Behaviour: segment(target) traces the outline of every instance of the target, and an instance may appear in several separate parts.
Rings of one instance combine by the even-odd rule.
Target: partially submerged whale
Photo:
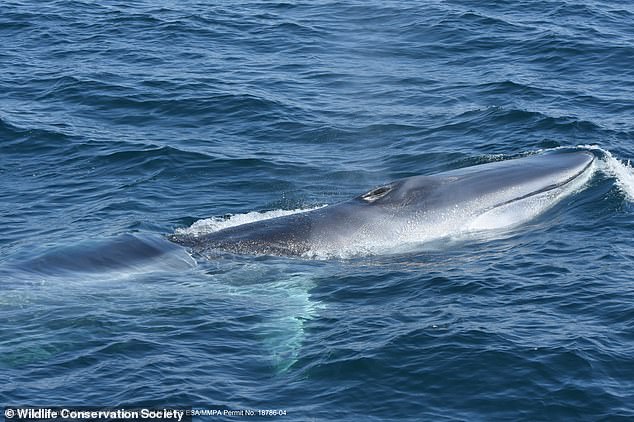
[[[205,254],[220,252],[243,254],[293,256],[332,255],[336,256],[347,255],[346,251],[367,252],[372,253],[388,249],[394,245],[422,242],[466,231],[475,231],[508,227],[522,223],[544,211],[565,196],[583,185],[593,171],[594,155],[586,151],[549,153],[467,167],[428,176],[415,176],[394,181],[349,200],[314,210],[244,224],[201,235],[175,234],[169,240]]]

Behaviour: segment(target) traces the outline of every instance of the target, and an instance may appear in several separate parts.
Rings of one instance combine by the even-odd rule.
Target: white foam
[[[602,150],[605,155],[601,162],[601,170],[607,175],[615,178],[617,186],[630,202],[634,202],[634,169],[629,161],[625,163],[617,159],[608,150]]]
[[[231,215],[228,217],[213,217],[199,220],[195,222],[189,227],[176,229],[175,233],[178,235],[186,235],[196,237],[200,236],[228,228],[254,222],[278,217],[300,213],[322,208],[327,205],[321,205],[310,208],[303,208],[288,210],[274,210],[262,212],[255,211],[242,214]]]

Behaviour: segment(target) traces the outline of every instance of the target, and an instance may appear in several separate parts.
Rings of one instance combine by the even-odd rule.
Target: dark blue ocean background
[[[0,405],[179,406],[219,410],[280,409],[287,415],[265,419],[302,421],[403,420],[633,420],[634,416],[634,174],[626,161],[634,157],[634,6],[626,1],[366,1],[362,2],[8,1],[0,6]],[[428,247],[391,254],[369,254],[360,249],[348,256],[311,259],[221,254],[210,260],[169,242],[166,237],[180,230],[202,230],[342,201],[391,180],[525,155],[560,147],[592,150],[601,165],[584,189],[569,196],[538,217],[503,235],[474,240],[446,239]],[[227,416],[210,420],[242,420]]]

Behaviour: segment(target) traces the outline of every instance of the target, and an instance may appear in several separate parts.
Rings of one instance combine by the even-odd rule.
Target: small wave
[[[228,217],[213,217],[199,220],[193,223],[190,227],[184,228],[179,228],[175,230],[175,234],[185,236],[197,237],[231,227],[237,226],[263,220],[275,218],[309,211],[321,208],[327,205],[321,205],[316,207],[306,208],[301,208],[289,210],[274,210],[262,212],[255,211],[242,214],[231,215]]]

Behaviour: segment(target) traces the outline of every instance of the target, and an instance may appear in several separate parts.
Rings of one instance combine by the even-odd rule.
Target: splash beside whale
[[[169,240],[204,254],[223,252],[242,254],[290,256],[336,256],[349,255],[346,251],[374,253],[387,250],[396,245],[423,242],[461,232],[502,228],[520,224],[536,216],[585,183],[593,172],[595,156],[587,151],[554,152],[472,166],[428,176],[416,176],[397,180],[346,201],[313,210],[248,223],[200,235],[174,233]]]

